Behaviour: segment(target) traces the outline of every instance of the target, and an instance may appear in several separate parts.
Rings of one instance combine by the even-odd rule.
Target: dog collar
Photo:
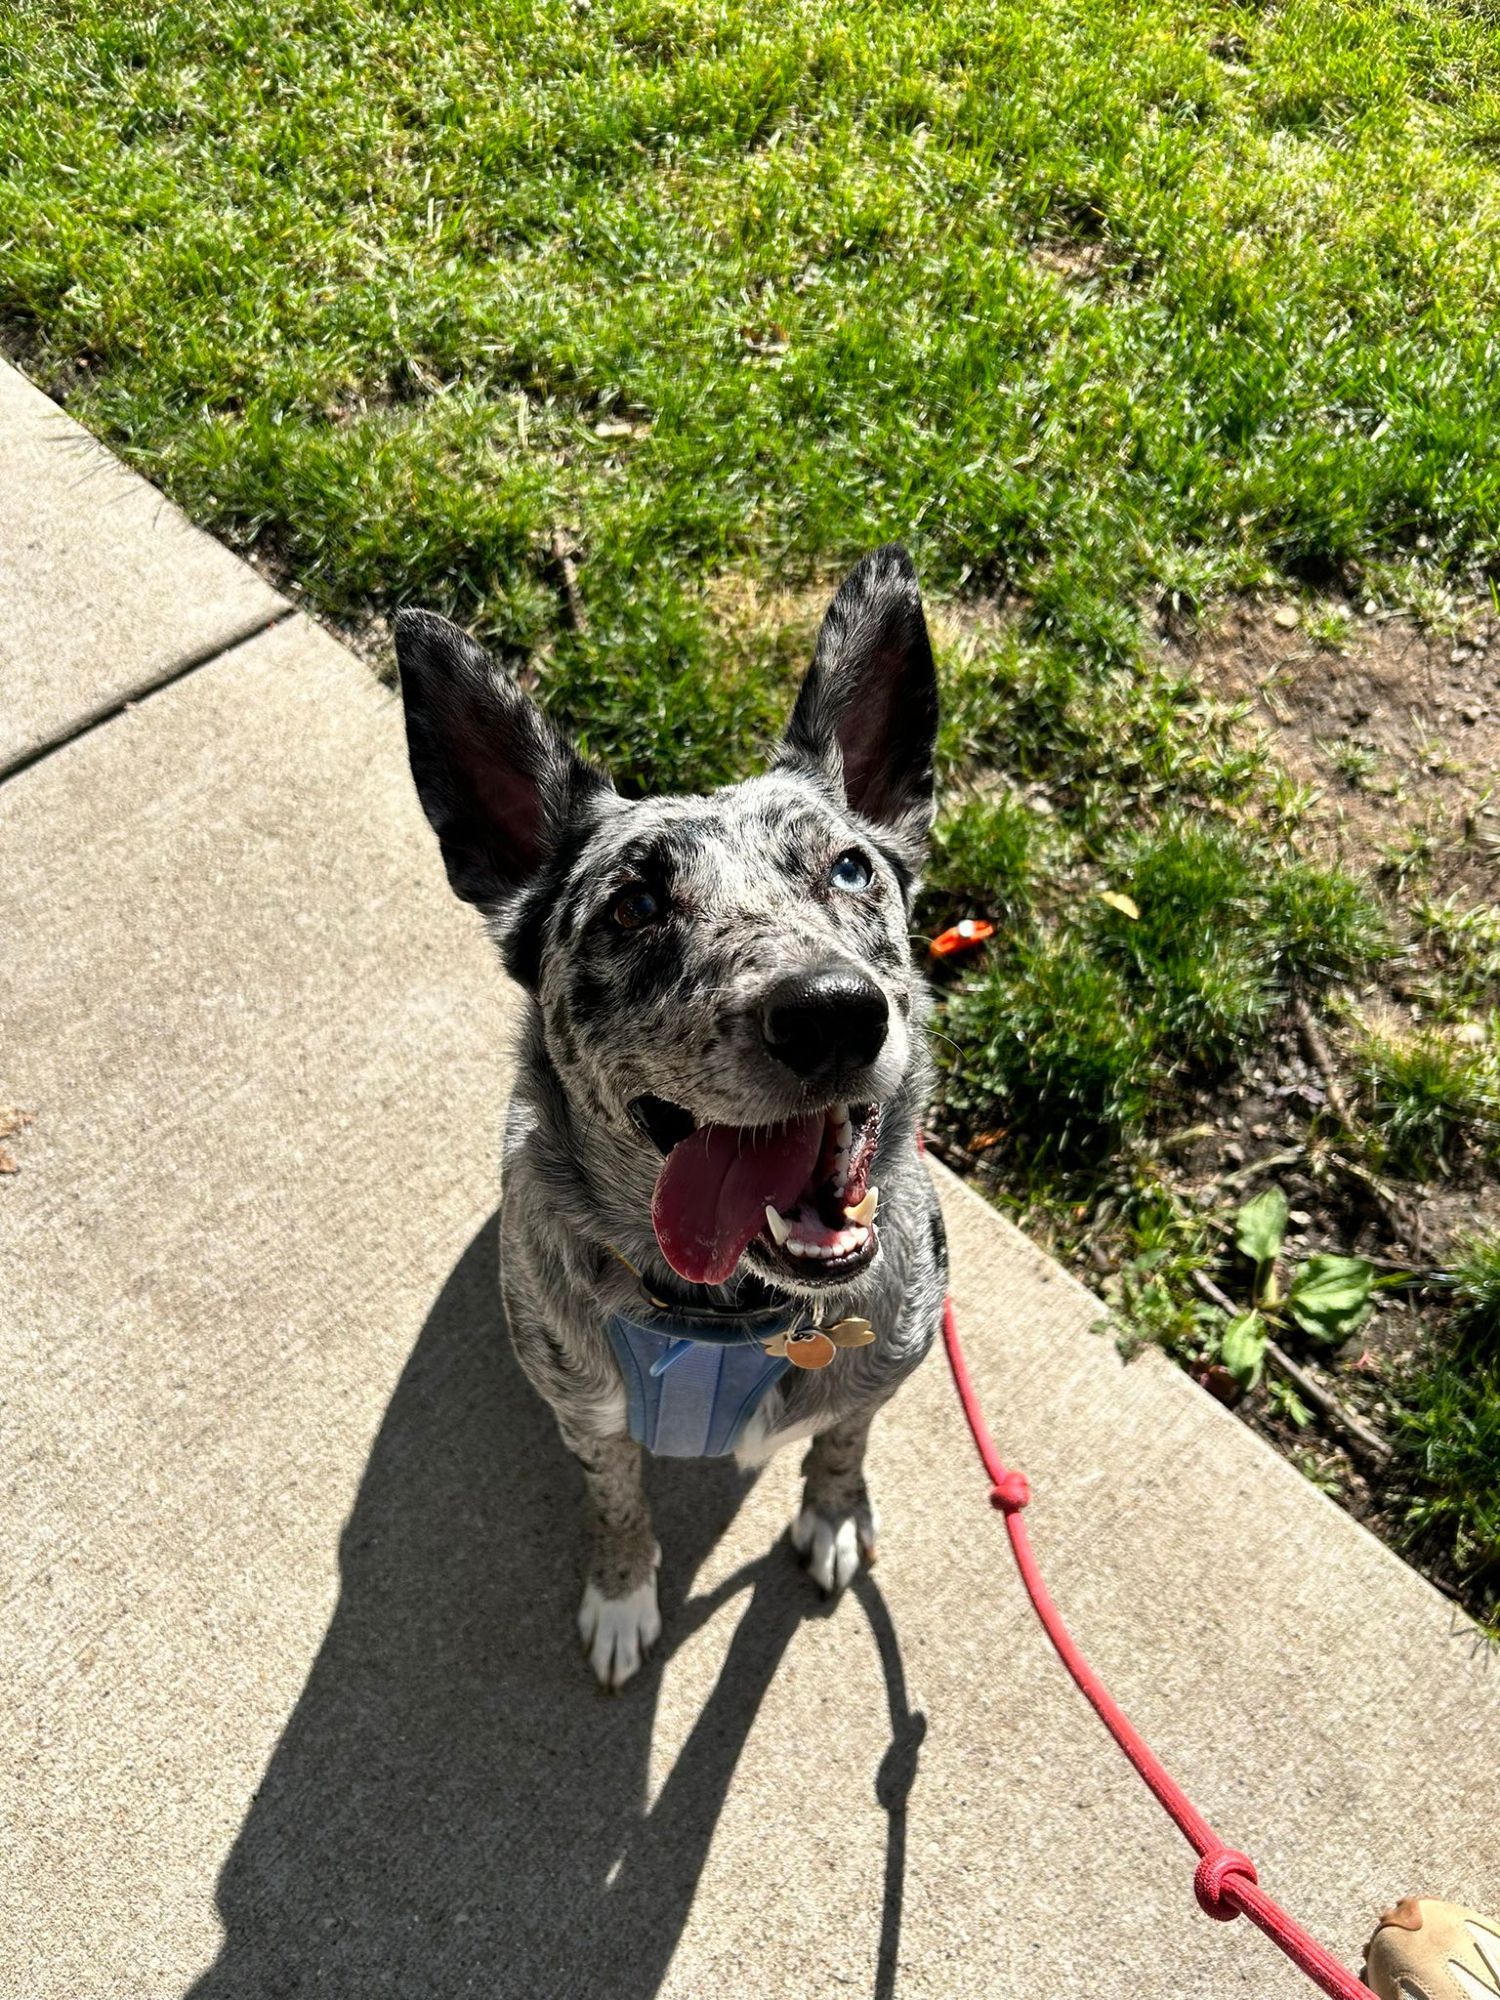
[[[790,1298],[763,1308],[722,1307],[705,1302],[698,1306],[664,1299],[649,1288],[643,1273],[613,1245],[604,1245],[635,1280],[645,1312],[635,1321],[622,1314],[624,1321],[648,1328],[668,1327],[677,1340],[724,1344],[757,1338],[774,1354],[787,1354],[793,1364],[805,1369],[826,1367],[839,1347],[868,1345],[875,1337],[868,1321],[856,1315],[847,1316],[829,1329],[822,1328],[822,1305]]]

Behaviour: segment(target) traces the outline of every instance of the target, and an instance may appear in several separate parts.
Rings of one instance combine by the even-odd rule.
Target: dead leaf
[[[785,328],[777,323],[765,328],[741,327],[741,337],[747,347],[757,354],[769,356],[785,355],[789,350],[789,339]]]
[[[972,1135],[966,1142],[967,1149],[971,1152],[982,1152],[1001,1144],[1007,1135],[1006,1128],[996,1128]]]
[[[12,1175],[20,1172],[20,1163],[14,1154],[4,1145],[0,1145],[0,1175]]]
[[[1134,899],[1125,893],[1107,889],[1098,891],[1100,900],[1132,920],[1137,920],[1140,916],[1140,910]]]
[[[35,1113],[12,1106],[0,1106],[0,1140],[9,1138],[33,1122]]]

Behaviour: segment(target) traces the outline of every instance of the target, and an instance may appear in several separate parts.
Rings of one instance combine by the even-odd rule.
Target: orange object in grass
[[[994,935],[994,925],[983,919],[966,919],[947,929],[931,941],[928,952],[933,959],[941,960],[961,955],[978,948]]]

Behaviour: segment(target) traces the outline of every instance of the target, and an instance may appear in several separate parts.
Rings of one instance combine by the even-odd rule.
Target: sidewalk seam
[[[258,616],[227,638],[220,638],[127,693],[103,703],[41,743],[32,746],[0,767],[0,787],[152,696],[298,615],[296,606],[284,604],[272,611]]]

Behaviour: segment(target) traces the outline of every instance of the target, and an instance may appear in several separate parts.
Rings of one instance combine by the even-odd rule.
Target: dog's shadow
[[[437,1300],[389,1405],[341,1543],[341,1595],[322,1647],[221,1874],[217,1897],[226,1940],[189,2000],[277,2000],[284,1995],[437,2000],[472,1992],[497,2000],[603,1995],[644,2000],[658,1991],[689,1912],[720,1809],[754,1715],[799,1622],[819,1607],[783,1545],[745,1567],[711,1595],[683,1602],[682,1590],[729,1523],[750,1481],[727,1461],[654,1468],[653,1509],[669,1561],[663,1573],[664,1649],[680,1643],[732,1595],[750,1593],[718,1681],[654,1803],[647,1805],[648,1764],[659,1662],[616,1700],[594,1692],[574,1642],[580,1485],[547,1413],[521,1377],[500,1328],[494,1219],[470,1245]],[[875,1989],[878,2000],[894,1991],[906,1804],[923,1718],[908,1713],[895,1632],[872,1582],[856,1587],[881,1651],[894,1741],[873,1781],[888,1815],[887,1875]]]

